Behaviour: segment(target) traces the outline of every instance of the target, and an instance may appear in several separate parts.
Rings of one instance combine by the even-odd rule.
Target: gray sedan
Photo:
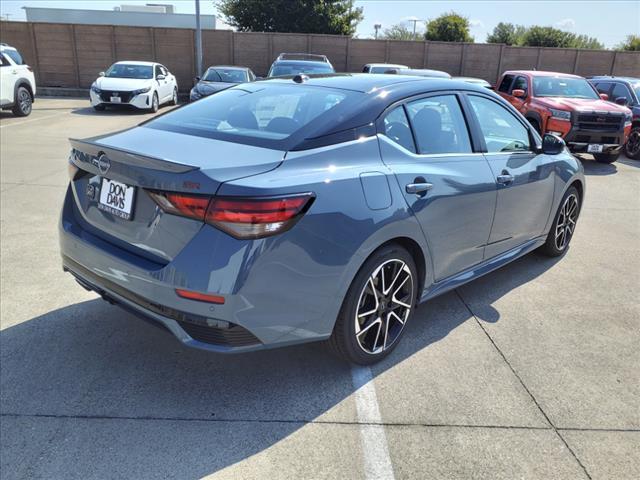
[[[196,77],[197,82],[190,92],[190,101],[194,101],[233,86],[237,84],[255,81],[256,77],[252,70],[246,67],[228,66],[213,66],[208,68],[202,77]]]

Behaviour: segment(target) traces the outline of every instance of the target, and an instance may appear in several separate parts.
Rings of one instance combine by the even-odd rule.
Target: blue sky
[[[427,19],[436,17],[442,13],[453,10],[468,17],[472,24],[472,34],[477,42],[484,42],[488,34],[499,21],[531,25],[536,24],[556,27],[573,32],[596,37],[608,47],[617,45],[629,34],[640,34],[640,0],[473,0],[451,1],[413,0],[357,0],[356,5],[364,8],[365,17],[359,26],[357,33],[360,38],[372,37],[374,23],[382,23],[384,28],[403,21],[408,27],[407,18]],[[93,1],[67,0],[0,0],[0,12],[3,16],[9,14],[10,19],[26,19],[22,6],[65,8],[83,8],[110,9],[114,6],[124,4],[167,3],[174,4],[178,13],[194,13],[194,0],[97,0]],[[201,0],[201,10],[203,14],[215,14],[214,2],[210,0]],[[424,30],[423,22],[419,22],[418,29]]]

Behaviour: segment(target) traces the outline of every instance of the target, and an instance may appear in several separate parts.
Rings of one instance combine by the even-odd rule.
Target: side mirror
[[[158,80],[164,80],[166,78],[165,75],[161,74],[158,74],[156,78]]]
[[[563,139],[555,135],[549,134],[548,133],[543,135],[541,152],[548,155],[556,155],[560,153],[564,150],[566,145]]]
[[[512,91],[512,95],[517,98],[525,98],[527,95],[526,91],[522,89],[515,89]]]
[[[599,94],[599,95],[601,99],[606,101],[610,99],[609,98],[608,94],[602,93]]]
[[[201,77],[199,76],[195,76],[194,79],[195,83],[199,82],[201,79]]]
[[[99,77],[103,77],[105,76],[105,72],[103,71],[99,72]]]
[[[628,104],[628,99],[625,97],[619,97],[615,99],[615,103],[622,106],[627,106]]]

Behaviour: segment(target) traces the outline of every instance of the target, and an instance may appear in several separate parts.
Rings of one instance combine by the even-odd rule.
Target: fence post
[[[75,24],[71,24],[70,29],[72,46],[73,59],[75,71],[75,87],[80,89],[80,74],[78,56],[76,41],[75,34]]]
[[[422,68],[427,68],[428,62],[428,54],[430,45],[428,41],[424,40],[426,41],[423,41],[423,55]]]
[[[505,51],[505,44],[501,44],[500,46],[499,59],[496,77],[495,82],[499,79],[502,72],[504,55]]]
[[[268,49],[269,61],[273,63],[274,58],[273,45],[273,33],[267,33],[268,37]]]
[[[579,49],[575,49],[576,53],[574,62],[572,74],[576,74],[579,62],[580,55],[581,51]]]
[[[345,69],[348,72],[350,72],[351,66],[350,58],[351,48],[351,36],[347,37],[346,48]]]
[[[230,61],[232,65],[235,64],[235,33],[233,30],[229,30],[230,39],[229,43],[230,53]]]
[[[117,60],[117,50],[116,39],[115,26],[111,25],[111,47],[112,59],[112,63],[115,63]]]
[[[158,61],[157,54],[156,38],[155,29],[152,27],[149,28],[149,33],[151,42],[152,56],[153,60],[157,62]]]
[[[614,75],[617,57],[618,56],[618,52],[617,49],[614,53],[611,65],[610,71],[610,75]]]
[[[467,44],[463,42],[461,49],[460,61],[459,70],[459,75],[464,77],[466,59],[467,49]]]
[[[542,48],[540,47],[538,47],[537,52],[536,66],[536,70],[538,70],[540,69],[540,65]]]
[[[35,27],[33,23],[29,21],[28,26],[34,54],[33,65],[36,68],[34,73],[37,84],[40,81],[38,72],[40,72],[38,55],[38,51],[35,33]]]

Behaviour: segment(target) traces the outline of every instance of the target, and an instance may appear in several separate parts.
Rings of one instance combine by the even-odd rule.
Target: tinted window
[[[363,73],[369,73],[370,67],[368,66],[364,66],[363,71]]]
[[[202,80],[213,82],[240,83],[246,82],[247,81],[245,72],[241,70],[236,69],[222,68],[209,68],[205,73]]]
[[[0,66],[7,66],[8,64],[9,63],[5,60],[3,55],[1,53],[0,55]]]
[[[567,97],[576,98],[597,99],[599,98],[595,90],[589,82],[582,78],[559,77],[545,76],[533,77],[533,88],[535,96],[544,97]]]
[[[444,95],[418,100],[407,104],[407,108],[416,140],[419,153],[424,154],[459,153],[467,153],[472,151],[467,127],[457,98],[453,95]]]
[[[502,80],[499,86],[498,90],[502,92],[509,93],[510,91],[510,87],[514,77],[513,75],[505,75]]]
[[[6,50],[5,49],[4,54],[10,57],[13,61],[15,63],[18,65],[23,65],[24,61],[22,57],[18,51],[14,50]]]
[[[611,84],[607,82],[599,82],[594,84],[598,93],[603,93],[609,95],[611,86]]]
[[[384,120],[384,129],[385,135],[396,143],[415,153],[415,148],[412,133],[403,107],[401,106],[396,108],[387,115]]]
[[[628,105],[633,103],[631,95],[627,87],[622,84],[616,83],[613,88],[613,90],[611,95],[610,100],[614,101],[621,97],[626,99]]]
[[[124,64],[114,64],[109,68],[105,74],[106,77],[113,78],[149,79],[154,78],[153,73],[153,67],[148,65]]]
[[[147,126],[214,138],[229,139],[236,137],[248,137],[269,140],[281,140],[288,137],[321,115],[327,113],[346,99],[348,93],[331,89],[286,85],[244,84],[244,87],[236,87],[220,92],[201,101],[192,103],[149,122]],[[353,91],[348,95],[356,101],[362,96]]]
[[[159,66],[161,73],[162,74],[166,76],[168,76],[169,73],[165,66],[160,65],[162,66]]]
[[[520,89],[525,91],[526,93],[528,90],[528,86],[527,79],[524,77],[520,76],[516,78],[516,79],[511,90],[512,91],[516,89]]]
[[[523,151],[530,150],[530,143],[528,130],[523,125],[516,117],[503,106],[491,100],[473,95],[470,95],[469,100],[477,117],[484,137],[488,152],[500,152]]]
[[[286,63],[279,63],[273,66],[269,74],[270,77],[277,76],[291,76],[304,73],[305,74],[313,74],[334,73],[333,69],[329,64],[323,63],[301,62],[288,62]]]

